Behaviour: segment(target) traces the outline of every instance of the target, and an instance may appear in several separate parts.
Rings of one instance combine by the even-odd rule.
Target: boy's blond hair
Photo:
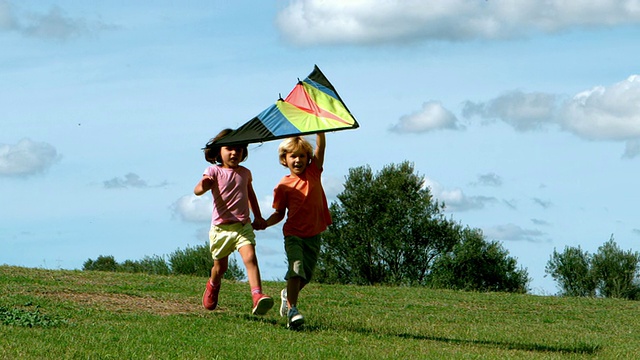
[[[286,157],[287,153],[292,153],[301,150],[307,153],[309,163],[313,157],[313,148],[311,144],[307,140],[299,136],[295,137],[288,138],[281,142],[278,149],[280,164],[287,168]]]

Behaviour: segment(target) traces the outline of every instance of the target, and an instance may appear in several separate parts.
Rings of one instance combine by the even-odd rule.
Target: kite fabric
[[[358,128],[359,124],[352,115],[338,94],[336,90],[316,65],[308,77],[298,83],[291,92],[284,100],[280,98],[272,105],[258,115],[223,138],[214,143],[223,146],[262,142],[294,136]]]

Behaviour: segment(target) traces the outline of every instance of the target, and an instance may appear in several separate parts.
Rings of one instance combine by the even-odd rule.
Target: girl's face
[[[308,155],[306,152],[299,150],[292,152],[288,152],[285,159],[288,167],[292,175],[299,175],[304,172],[309,161]]]
[[[220,156],[222,160],[223,167],[228,168],[233,168],[238,167],[240,163],[243,156],[243,151],[242,147],[227,146],[223,146],[220,150]]]

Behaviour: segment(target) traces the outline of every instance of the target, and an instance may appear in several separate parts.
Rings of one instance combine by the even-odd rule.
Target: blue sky
[[[199,149],[222,128],[239,126],[287,93],[318,64],[362,126],[358,129],[328,134],[323,182],[330,202],[336,200],[349,169],[368,164],[375,172],[390,164],[410,160],[437,198],[447,204],[447,215],[464,225],[482,229],[488,240],[498,240],[530,275],[533,294],[556,294],[556,285],[543,270],[553,250],[576,245],[592,254],[613,235],[621,249],[639,251],[640,231],[636,207],[640,167],[640,46],[640,1],[533,1],[412,0],[185,1],[124,2],[34,1],[0,0],[0,223],[0,264],[57,269],[80,269],[85,260],[112,254],[118,262],[159,255],[205,243],[210,217],[210,197],[195,198],[191,191],[207,165]],[[287,171],[277,163],[277,141],[251,145],[245,166],[251,169],[263,214],[269,215],[273,187]],[[285,265],[280,226],[258,233],[257,248],[263,279],[283,279]]]

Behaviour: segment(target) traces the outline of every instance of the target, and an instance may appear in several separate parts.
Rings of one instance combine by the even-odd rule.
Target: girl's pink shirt
[[[225,168],[219,165],[213,165],[205,169],[203,175],[211,176],[215,179],[213,187],[211,189],[213,200],[212,225],[236,223],[240,222],[244,224],[251,222],[248,195],[248,186],[252,180],[252,176],[250,170],[242,166],[235,168]]]

